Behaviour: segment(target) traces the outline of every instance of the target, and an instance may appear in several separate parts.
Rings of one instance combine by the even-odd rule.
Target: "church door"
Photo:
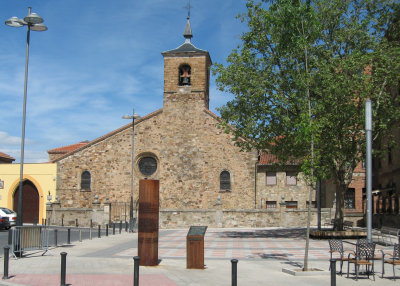
[[[23,223],[38,223],[39,217],[39,195],[37,189],[34,184],[29,181],[24,181],[23,186],[23,196],[22,200],[23,200],[22,204],[23,210],[22,209],[23,217]],[[14,200],[13,207],[14,211],[18,212],[19,185],[14,194]]]

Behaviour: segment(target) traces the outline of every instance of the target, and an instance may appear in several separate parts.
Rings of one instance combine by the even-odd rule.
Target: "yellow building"
[[[42,220],[46,218],[46,204],[50,198],[54,202],[56,191],[56,180],[57,168],[56,164],[48,163],[42,163],[38,164],[24,164],[23,187],[23,223],[42,223]],[[0,206],[9,208],[17,211],[18,207],[19,184],[20,176],[20,164],[0,164]]]

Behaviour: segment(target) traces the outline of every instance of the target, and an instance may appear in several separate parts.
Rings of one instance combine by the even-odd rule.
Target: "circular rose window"
[[[149,176],[155,173],[157,169],[157,162],[155,158],[151,157],[145,157],[141,158],[138,165],[139,167],[140,172],[145,176]]]

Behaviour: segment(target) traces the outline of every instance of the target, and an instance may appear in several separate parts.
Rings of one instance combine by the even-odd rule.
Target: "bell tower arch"
[[[191,38],[193,37],[190,23],[190,19],[188,16],[184,33],[185,42],[176,49],[164,52],[162,54],[164,58],[164,109],[167,109],[175,103],[184,101],[184,102],[209,108],[209,87],[211,59],[209,54],[207,51],[196,48],[191,42]]]

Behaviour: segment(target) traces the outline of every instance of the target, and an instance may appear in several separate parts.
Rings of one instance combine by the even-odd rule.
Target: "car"
[[[0,217],[0,229],[10,229],[10,227],[9,218],[7,217]]]
[[[16,225],[17,215],[17,213],[12,210],[9,209],[4,207],[0,207],[0,217],[8,217],[9,221],[9,228]]]

